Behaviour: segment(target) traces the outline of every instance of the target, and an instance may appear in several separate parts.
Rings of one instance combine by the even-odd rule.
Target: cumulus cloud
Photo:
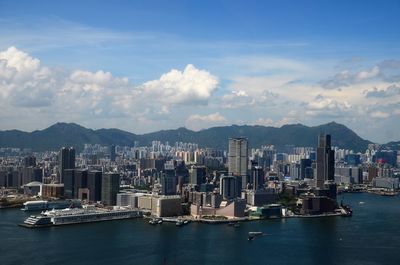
[[[318,95],[315,99],[307,104],[307,109],[306,114],[310,116],[316,116],[335,117],[339,117],[343,115],[350,110],[352,106],[346,101],[340,101],[327,97],[320,95]]]
[[[56,84],[56,80],[53,76],[49,68],[41,66],[39,60],[31,57],[26,53],[21,51],[14,47],[7,48],[7,50],[0,52],[0,95],[10,104],[15,106],[38,107],[46,106],[50,105],[54,95],[53,91]]]
[[[218,78],[204,70],[200,70],[189,63],[183,71],[172,70],[162,75],[160,79],[147,82],[141,85],[133,86],[126,77],[116,77],[110,72],[101,70],[92,72],[78,69],[70,71],[49,68],[41,65],[41,61],[14,47],[10,47],[6,50],[0,52],[0,101],[3,115],[15,113],[15,108],[22,107],[29,109],[36,108],[41,109],[45,108],[47,112],[52,114],[54,121],[63,120],[72,120],[78,122],[82,119],[121,117],[130,117],[134,120],[140,121],[149,120],[161,120],[171,113],[171,108],[178,105],[206,104],[218,86]],[[208,118],[215,118],[213,115]]]
[[[323,88],[328,89],[334,89],[342,87],[344,87],[367,80],[375,78],[379,76],[381,72],[380,67],[376,65],[369,69],[356,72],[353,72],[349,70],[344,70],[334,75],[332,78],[320,81],[319,83]]]
[[[372,97],[379,98],[383,98],[396,96],[400,96],[400,87],[394,84],[389,86],[385,89],[372,88],[374,89],[367,91],[366,92],[366,97],[369,98],[374,98]]]
[[[159,79],[146,82],[141,87],[142,92],[146,95],[154,98],[166,104],[176,104],[180,103],[189,104],[207,104],[213,92],[217,89],[218,83],[218,78],[205,70],[200,70],[190,64],[182,71],[174,69],[167,73],[162,75]]]
[[[227,123],[227,119],[218,112],[207,115],[201,115],[197,114],[191,115],[187,118],[186,122],[186,126],[191,129],[196,130],[207,128],[212,126],[225,124]]]

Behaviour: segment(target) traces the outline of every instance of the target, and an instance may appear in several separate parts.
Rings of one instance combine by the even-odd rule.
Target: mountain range
[[[112,145],[133,146],[135,141],[139,142],[141,146],[147,145],[151,145],[151,141],[156,140],[172,144],[176,142],[190,142],[197,143],[202,147],[208,147],[222,149],[227,149],[228,141],[228,137],[244,137],[248,138],[250,147],[259,147],[262,145],[272,144],[276,146],[278,150],[286,145],[303,146],[317,146],[317,136],[321,133],[332,134],[332,144],[341,148],[352,149],[355,151],[364,151],[371,142],[360,137],[354,132],[345,126],[334,122],[321,125],[310,127],[300,124],[285,125],[279,128],[262,126],[256,125],[252,126],[244,125],[240,126],[236,125],[209,128],[199,131],[194,131],[184,128],[180,128],[173,130],[164,130],[140,135],[117,129],[101,129],[95,130],[86,128],[74,123],[57,123],[45,129],[31,132],[25,132],[17,130],[12,130],[0,131],[0,147],[7,147],[30,148],[34,151],[56,150],[64,146],[74,146],[78,151],[82,150],[85,143],[107,145]],[[392,144],[398,146],[398,142],[392,142]]]

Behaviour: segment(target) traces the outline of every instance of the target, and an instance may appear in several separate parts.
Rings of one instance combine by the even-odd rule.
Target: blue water
[[[400,264],[400,197],[384,197],[368,194],[346,194],[344,200],[352,205],[354,212],[353,217],[314,218],[271,220],[242,223],[238,229],[224,225],[212,225],[193,223],[180,228],[172,224],[163,224],[159,226],[152,226],[142,219],[107,222],[35,229],[26,229],[15,225],[20,222],[29,214],[17,209],[0,210],[0,264],[55,264],[59,265],[86,264],[165,264],[204,264],[322,264],[352,264]],[[268,235],[247,242],[248,231],[262,231]],[[360,200],[366,203],[359,204]]]

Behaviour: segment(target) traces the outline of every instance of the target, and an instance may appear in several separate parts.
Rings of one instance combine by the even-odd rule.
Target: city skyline
[[[0,76],[1,130],[10,129],[34,130],[44,128],[56,122],[75,122],[91,128],[118,128],[137,133],[184,127],[195,130],[223,125],[238,124],[277,126],[300,123],[310,126],[335,121],[346,125],[364,138],[381,143],[398,140],[400,109],[399,70],[398,1],[388,1],[383,4],[376,1],[322,3],[224,2],[189,3],[174,1],[167,4],[162,1],[144,4],[121,1],[118,5],[94,2],[42,2],[41,6],[28,2],[0,1]]]

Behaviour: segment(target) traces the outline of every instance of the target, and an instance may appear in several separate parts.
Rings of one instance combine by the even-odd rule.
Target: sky
[[[57,122],[74,122],[89,128],[117,128],[137,133],[184,127],[194,130],[234,124],[260,125],[279,127],[286,124],[301,123],[310,127],[334,121],[344,124],[362,137],[375,142],[383,143],[400,138],[400,1],[219,1],[8,1],[0,0],[0,130],[15,129],[30,131],[45,128]]]

